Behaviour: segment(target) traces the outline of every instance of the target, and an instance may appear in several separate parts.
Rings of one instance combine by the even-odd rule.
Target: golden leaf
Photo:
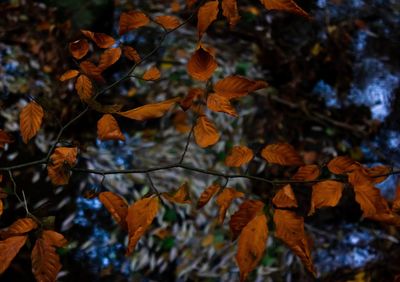
[[[38,238],[32,250],[31,256],[32,264],[32,271],[37,281],[55,282],[58,274],[62,267],[60,261],[59,256],[56,252],[56,249],[49,242],[42,238]]]
[[[239,167],[249,162],[253,159],[254,155],[252,151],[252,150],[245,146],[234,146],[229,153],[225,160],[225,164],[226,166],[235,167]]]
[[[313,185],[312,190],[311,207],[309,213],[309,215],[313,214],[317,208],[326,207],[334,207],[338,204],[340,199],[342,195],[343,188],[343,184],[337,181],[331,180],[326,180]]]
[[[218,220],[219,218],[219,222],[221,225],[224,221],[226,212],[232,202],[235,198],[239,198],[244,196],[244,193],[236,191],[234,188],[225,188],[218,196],[216,199],[216,202],[219,207],[219,215]]]
[[[102,71],[103,71],[118,61],[121,55],[121,50],[118,46],[117,48],[111,48],[106,50],[101,54],[99,63],[98,67],[102,73]]]
[[[66,246],[68,243],[66,239],[65,239],[63,235],[55,231],[51,230],[44,230],[41,235],[42,239],[52,246],[59,248]]]
[[[119,24],[119,35],[122,35],[129,31],[133,30],[146,25],[150,22],[149,18],[143,13],[138,11],[131,11],[129,12],[125,12],[121,13]]]
[[[0,275],[4,273],[7,268],[8,268],[12,261],[26,242],[27,238],[27,236],[15,236],[9,238],[5,240],[0,241],[0,252],[1,256],[0,265]]]
[[[307,165],[299,167],[298,171],[292,177],[293,180],[302,180],[309,181],[314,180],[318,178],[320,174],[320,170],[318,165]]]
[[[47,167],[49,176],[51,181],[54,185],[64,185],[68,183],[70,175],[70,168],[74,166],[76,162],[77,152],[77,148],[58,147],[54,151],[50,158],[51,162]]]
[[[193,78],[197,80],[204,81],[208,80],[212,75],[217,67],[217,63],[213,56],[206,50],[200,46],[191,57],[188,62],[187,66],[187,70],[189,74]]]
[[[159,118],[166,114],[170,108],[172,108],[179,100],[179,98],[175,98],[167,100],[157,103],[149,104],[136,108],[123,112],[119,112],[118,114],[127,118],[134,119],[134,120],[143,121],[148,119]]]
[[[212,94],[208,96],[207,101],[207,107],[211,110],[217,112],[222,112],[232,116],[237,117],[238,115],[236,111],[231,104],[229,100],[223,96],[216,94]]]
[[[222,0],[221,6],[222,5],[223,14],[227,19],[231,28],[234,28],[240,19],[239,13],[238,12],[237,1],[235,0]]]
[[[0,231],[0,238],[5,239],[10,237],[15,236],[23,235],[37,228],[38,226],[36,222],[31,218],[26,218],[18,219],[8,227],[1,230]]]
[[[215,126],[212,121],[211,121],[205,116],[201,116],[197,118],[197,120],[196,124],[194,128],[194,134],[195,140],[198,145],[203,148],[213,145],[218,142],[218,141],[220,137],[218,132]]]
[[[233,235],[233,240],[234,240],[239,236],[243,229],[258,213],[262,212],[262,211],[264,207],[264,203],[260,201],[256,200],[245,200],[239,207],[238,211],[237,211],[232,215],[229,223],[230,229]]]
[[[142,78],[143,80],[152,81],[158,80],[161,76],[161,74],[158,68],[153,66],[144,73]]]
[[[197,17],[198,19],[197,25],[198,33],[199,41],[203,35],[213,21],[217,19],[218,14],[219,10],[218,5],[218,1],[209,1],[204,4],[199,8]]]
[[[335,174],[340,174],[347,173],[351,172],[360,168],[361,166],[360,164],[349,157],[345,156],[338,156],[331,160],[327,165],[329,171]]]
[[[158,197],[148,197],[140,200],[131,205],[128,209],[128,214],[126,219],[128,226],[129,236],[129,240],[127,252],[127,256],[131,254],[140,238],[146,231],[151,224],[153,220],[157,214],[159,207],[159,201]]]
[[[298,207],[298,205],[297,200],[293,191],[290,184],[287,184],[281,189],[277,192],[272,201],[275,206],[281,208],[285,208]]]
[[[77,80],[75,84],[75,88],[79,96],[82,101],[86,101],[90,99],[92,97],[93,93],[93,86],[91,80],[85,75],[80,75]]]
[[[69,70],[67,71],[63,74],[60,76],[59,80],[63,82],[64,81],[74,78],[79,75],[79,71],[75,70]]]
[[[205,206],[214,195],[220,190],[221,186],[217,184],[212,184],[204,190],[201,194],[197,204],[197,209],[199,209]]]
[[[44,114],[43,108],[38,104],[33,101],[27,105],[23,108],[20,114],[20,129],[22,137],[24,143],[28,143],[30,139],[34,137],[37,133],[41,127],[42,122]]]
[[[69,43],[69,50],[73,57],[78,60],[82,58],[88,53],[89,49],[89,45],[86,39],[82,39],[80,40],[79,40]]]
[[[245,281],[249,273],[254,270],[259,263],[264,254],[266,247],[268,232],[267,219],[265,214],[258,214],[244,227],[240,235],[238,242],[238,247],[236,257],[236,261],[239,267],[240,271],[240,280],[241,282]]]
[[[100,202],[104,203],[103,204],[117,223],[125,230],[127,230],[127,224],[126,220],[128,212],[128,205],[126,201],[120,196],[114,193],[110,192],[101,192],[98,197],[99,197]]]
[[[106,114],[102,116],[102,118],[98,121],[97,126],[97,134],[99,139],[102,140],[118,140],[125,141],[125,137],[121,131],[117,122],[115,118],[110,114]]]
[[[304,17],[309,18],[309,14],[306,12],[301,8],[292,0],[260,0],[263,5],[264,5],[266,9],[271,10],[277,10],[296,14]]]
[[[141,58],[137,51],[134,48],[130,46],[123,46],[122,49],[125,56],[130,60],[135,62],[136,64],[140,62],[141,60]]]
[[[187,183],[185,183],[179,187],[178,190],[172,193],[165,193],[167,192],[162,193],[162,196],[169,201],[174,203],[185,204],[191,204],[191,202],[189,192],[189,187]]]
[[[218,94],[230,100],[230,99],[239,98],[245,96],[250,92],[256,91],[256,90],[267,87],[267,84],[264,82],[250,80],[246,78],[236,75],[231,75],[217,82],[214,87],[214,91]]]
[[[301,157],[291,145],[286,143],[279,143],[277,144],[272,144],[268,145],[262,150],[261,155],[265,159],[270,163],[275,164],[286,166],[298,166],[305,165]]]
[[[81,28],[81,31],[86,37],[90,39],[100,48],[108,48],[115,44],[115,42],[114,38],[106,34],[102,33],[98,33],[86,30],[82,30]]]
[[[174,16],[159,16],[155,18],[155,22],[162,26],[166,29],[176,29],[180,24],[180,22],[178,18]]]

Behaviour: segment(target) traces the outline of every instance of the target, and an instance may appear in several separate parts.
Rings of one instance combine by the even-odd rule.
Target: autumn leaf
[[[63,82],[64,81],[74,78],[79,75],[79,71],[75,70],[69,70],[67,71],[63,74],[60,76],[59,80]]]
[[[88,53],[89,49],[89,45],[86,39],[82,39],[80,40],[79,40],[69,43],[69,50],[73,57],[78,60],[82,58]]]
[[[239,167],[249,162],[253,159],[254,155],[252,151],[252,150],[245,146],[234,146],[229,153],[225,160],[225,164],[226,166],[235,167]]]
[[[140,62],[141,60],[141,58],[137,51],[132,47],[130,46],[123,46],[122,48],[124,56],[128,58],[130,60],[135,62],[136,64]]]
[[[3,202],[1,198],[0,199],[0,216],[3,214],[4,208]]]
[[[293,211],[277,209],[274,212],[274,221],[276,229],[275,232],[275,236],[279,239],[283,241],[300,259],[303,263],[307,270],[315,276],[316,275],[315,271],[311,257],[310,250],[304,229],[304,218],[295,214]]]
[[[172,193],[167,193],[165,192],[161,194],[164,198],[171,202],[181,204],[191,204],[191,202],[189,192],[189,187],[187,183],[185,183],[179,187],[178,190]]]
[[[142,78],[143,80],[152,81],[158,80],[160,78],[161,74],[158,68],[156,67],[152,67],[149,69],[144,73]]]
[[[64,185],[68,183],[70,175],[70,168],[75,166],[77,154],[77,148],[58,147],[54,151],[50,158],[51,162],[47,167],[49,176],[51,181],[54,185]]]
[[[93,86],[91,80],[85,75],[80,75],[77,80],[75,84],[75,88],[79,96],[82,101],[86,101],[90,99],[92,97],[93,93]]]
[[[26,217],[26,218],[17,219],[17,220],[8,227],[0,230],[0,238],[5,239],[10,237],[15,236],[23,235],[39,227],[38,226],[36,222],[36,221],[31,218]]]
[[[279,208],[291,208],[298,207],[298,205],[297,200],[293,191],[290,184],[287,184],[281,189],[277,192],[272,201],[275,206]]]
[[[150,22],[150,19],[143,13],[139,11],[132,11],[128,12],[125,12],[121,13],[120,17],[119,26],[119,35],[122,35],[129,31],[139,28],[146,25]]]
[[[183,111],[178,111],[174,113],[172,120],[174,126],[177,131],[181,133],[186,133],[190,131],[191,129],[191,127],[188,121],[188,115]]]
[[[191,88],[189,91],[189,92],[186,97],[185,97],[180,101],[180,105],[183,110],[185,111],[192,107],[193,104],[196,99],[202,97],[204,93],[204,90],[200,88]]]
[[[121,131],[117,122],[115,118],[110,114],[106,114],[102,116],[102,118],[98,121],[97,126],[97,134],[99,139],[102,140],[118,140],[125,141],[125,137]]]
[[[198,1],[196,0],[187,0],[185,1],[188,9],[189,9]]]
[[[128,209],[128,214],[126,219],[128,226],[129,236],[129,240],[127,252],[127,255],[130,255],[134,250],[137,243],[141,237],[146,231],[151,224],[153,220],[157,214],[159,207],[159,201],[158,197],[148,197],[140,200],[131,205]]]
[[[190,76],[196,80],[205,81],[209,79],[212,75],[217,67],[217,63],[213,56],[206,50],[201,46],[194,52],[194,53],[189,60],[187,66],[187,70]]]
[[[98,197],[99,199],[103,204],[117,223],[125,230],[127,230],[127,224],[126,220],[128,212],[128,205],[126,201],[120,196],[112,192],[101,192]]]
[[[51,230],[44,230],[41,235],[42,239],[52,246],[59,248],[64,247],[68,244],[68,242],[64,237],[63,235],[55,231]]]
[[[233,235],[233,240],[234,240],[239,236],[243,229],[258,213],[262,212],[262,211],[264,207],[264,203],[260,201],[256,200],[245,200],[239,207],[238,211],[237,211],[232,215],[229,223],[230,229]]]
[[[259,263],[264,254],[266,247],[268,232],[267,219],[265,215],[261,213],[255,216],[243,229],[240,235],[238,242],[238,247],[236,257],[236,261],[239,267],[240,271],[240,280],[241,282],[245,281],[249,273],[254,270]]]
[[[112,65],[116,63],[119,59],[121,55],[122,50],[118,47],[114,48],[111,48],[106,50],[101,54],[99,63],[98,67],[100,70],[102,72]]]
[[[224,97],[228,100],[242,97],[248,95],[248,93],[267,87],[267,84],[264,82],[250,80],[241,76],[236,75],[232,75],[218,81],[214,86],[214,91],[219,95]]]
[[[222,112],[232,116],[237,117],[238,115],[236,111],[228,99],[223,96],[216,94],[212,94],[208,96],[207,101],[207,107],[211,110],[215,112]]]
[[[213,21],[217,19],[218,14],[219,10],[218,5],[218,1],[209,1],[204,4],[199,8],[197,16],[198,21],[197,23],[198,35],[199,41],[203,35]]]
[[[0,148],[4,148],[5,145],[14,142],[14,139],[10,133],[3,131],[5,130],[0,129]]]
[[[307,165],[303,166],[300,166],[298,170],[292,177],[293,180],[299,180],[310,181],[314,180],[318,178],[320,174],[320,170],[318,165]]]
[[[396,191],[396,195],[392,205],[392,210],[397,213],[400,213],[400,184],[398,185],[397,186]]]
[[[41,127],[42,122],[44,114],[43,108],[38,104],[34,101],[32,101],[23,108],[20,114],[20,129],[23,140],[26,145],[31,138],[35,136]]]
[[[361,166],[360,164],[349,157],[345,156],[338,156],[331,160],[327,165],[329,171],[335,174],[342,174],[351,172],[360,168]]]
[[[1,256],[0,265],[0,275],[4,273],[20,250],[25,244],[27,239],[27,236],[15,236],[9,238],[5,240],[0,241],[0,252]]]
[[[134,120],[143,121],[148,119],[159,118],[165,115],[169,110],[171,108],[179,101],[179,98],[171,98],[173,99],[166,100],[162,102],[157,103],[149,104],[136,108],[123,112],[118,112],[118,114],[127,118],[134,119]]]
[[[103,33],[99,33],[81,29],[81,31],[86,37],[90,39],[100,48],[108,48],[115,44],[115,42],[114,38],[108,35]]]
[[[286,143],[279,143],[277,144],[272,144],[268,145],[262,150],[261,155],[265,159],[270,163],[275,164],[286,166],[298,166],[305,165],[301,157],[291,145]]]
[[[239,198],[244,196],[244,193],[236,191],[234,188],[226,188],[216,197],[216,202],[219,207],[219,213],[218,220],[221,225],[224,221],[226,212],[232,202],[235,198]]]
[[[105,81],[103,77],[101,75],[102,70],[92,62],[88,60],[87,60],[80,62],[79,66],[81,70],[81,72],[90,78],[91,78],[99,82],[104,83]]]
[[[60,261],[59,256],[56,252],[56,249],[46,240],[42,238],[38,238],[32,250],[31,256],[32,264],[32,271],[37,281],[47,281],[49,282],[53,281],[55,282],[58,274],[62,267]]]
[[[389,166],[379,165],[371,168],[367,168],[365,171],[370,180],[373,184],[377,184],[383,182],[389,175],[392,170],[393,169]]]
[[[194,134],[195,140],[198,145],[203,148],[213,145],[218,142],[218,141],[220,137],[218,132],[213,122],[209,120],[206,116],[201,116],[197,118],[197,120],[196,124],[194,128]]]
[[[164,28],[168,30],[169,29],[176,29],[180,24],[180,22],[178,18],[174,16],[159,16],[155,18],[155,22],[162,26]]]
[[[227,19],[231,28],[234,28],[240,19],[240,17],[238,12],[237,1],[235,0],[222,0],[221,7],[222,5],[223,14]]]
[[[212,184],[204,190],[201,194],[197,204],[197,209],[199,209],[205,206],[214,195],[220,190],[221,186],[217,184]]]
[[[312,186],[312,190],[311,207],[309,213],[311,216],[315,211],[315,209],[325,207],[334,207],[338,204],[340,199],[342,195],[343,188],[343,184],[337,181],[331,180],[325,180],[327,181],[318,182]]]
[[[306,12],[301,8],[292,0],[260,0],[263,5],[264,5],[266,9],[271,10],[277,10],[296,14],[304,17],[309,18],[309,16],[307,12]]]

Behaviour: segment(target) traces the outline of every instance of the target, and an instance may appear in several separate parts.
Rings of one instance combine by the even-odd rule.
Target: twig
[[[179,164],[182,164],[184,160],[184,159],[189,147],[191,138],[192,135],[194,130],[195,124],[193,124],[191,128],[187,138],[185,147],[180,159]]]
[[[161,194],[156,187],[153,182],[151,177],[150,173],[146,173],[146,176],[150,184],[150,186],[155,194],[156,194],[162,204],[162,205],[166,206],[166,205],[161,196]]]

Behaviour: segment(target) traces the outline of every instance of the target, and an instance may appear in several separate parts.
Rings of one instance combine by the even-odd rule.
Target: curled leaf
[[[158,118],[164,116],[168,111],[171,108],[179,101],[179,98],[175,98],[167,100],[157,103],[149,104],[136,108],[123,112],[119,112],[118,114],[127,118],[133,119],[136,120],[141,121],[149,119]]]
[[[141,58],[137,51],[132,47],[130,46],[122,46],[123,54],[130,60],[135,62],[136,64],[140,62],[141,60]]]
[[[266,9],[271,10],[275,10],[287,12],[299,15],[308,18],[310,17],[308,13],[306,12],[301,8],[292,0],[260,0],[263,5],[264,5]]]
[[[102,118],[98,121],[97,126],[97,134],[99,139],[102,140],[118,140],[125,141],[125,137],[121,131],[117,122],[115,118],[110,114],[106,114],[102,116]]]
[[[108,48],[115,44],[115,42],[114,38],[108,35],[103,33],[99,33],[86,30],[81,30],[81,31],[86,37],[90,39],[100,48]]]
[[[195,140],[198,145],[203,148],[213,145],[218,142],[218,141],[220,137],[218,132],[214,124],[208,119],[204,116],[200,116],[197,120],[196,124],[194,128],[194,134]]]
[[[125,12],[121,13],[119,24],[119,35],[122,35],[129,31],[133,30],[146,25],[150,22],[149,18],[143,13],[138,11],[131,11],[129,12]]]
[[[275,164],[286,166],[298,166],[305,165],[301,157],[291,145],[286,143],[279,143],[277,144],[272,144],[268,145],[262,150],[261,155],[265,159],[270,163]]]
[[[172,193],[165,193],[167,192],[162,193],[162,196],[169,201],[174,203],[185,204],[191,204],[191,202],[189,192],[189,187],[187,183],[185,183],[179,187],[178,190]]]
[[[80,40],[79,40],[69,43],[69,50],[73,57],[78,60],[82,58],[88,53],[89,49],[89,45],[86,39],[82,39]]]
[[[256,200],[245,200],[239,207],[238,211],[237,211],[232,215],[229,223],[230,229],[233,235],[233,240],[235,240],[240,234],[245,226],[258,214],[262,211],[264,207],[264,203],[260,201]]]
[[[180,22],[178,18],[174,16],[159,16],[155,18],[155,22],[159,24],[165,28],[166,29],[176,29],[180,24]]]
[[[223,12],[223,14],[227,19],[231,28],[234,28],[240,19],[240,18],[237,5],[237,1],[235,0],[222,0],[222,4],[221,4]]]
[[[275,206],[279,208],[289,208],[298,207],[298,205],[297,200],[293,191],[290,184],[287,184],[281,189],[277,192],[272,201]]]
[[[211,110],[217,112],[222,112],[232,116],[237,117],[238,115],[236,111],[227,98],[223,96],[216,94],[212,94],[208,96],[207,101],[207,107]]]
[[[197,204],[197,209],[199,209],[205,206],[214,195],[220,190],[221,186],[217,184],[212,184],[204,190],[201,194]]]
[[[245,146],[234,146],[230,152],[229,153],[225,160],[225,164],[226,166],[235,167],[239,167],[249,162],[253,159],[254,155],[252,151],[252,150]]]
[[[85,75],[80,75],[77,80],[75,84],[75,88],[79,96],[82,101],[86,101],[90,99],[92,97],[93,93],[93,86],[91,80]]]
[[[4,240],[0,241],[0,252],[1,256],[0,265],[0,275],[4,273],[20,250],[25,244],[27,239],[27,236],[14,236]]]
[[[51,162],[47,167],[49,176],[51,181],[54,185],[64,185],[68,183],[70,175],[70,168],[75,166],[77,154],[77,148],[58,147],[54,151],[50,158]]]
[[[306,165],[299,167],[299,169],[298,170],[292,178],[294,180],[302,180],[309,181],[314,180],[318,178],[320,174],[320,170],[318,166],[316,165]]]
[[[43,108],[38,104],[33,101],[27,105],[23,108],[20,114],[20,129],[21,133],[24,143],[28,143],[30,139],[36,135],[39,130],[41,126],[44,114]]]
[[[219,213],[218,220],[219,218],[219,223],[222,224],[225,218],[225,215],[227,210],[235,198],[239,198],[244,196],[244,193],[236,191],[234,188],[225,188],[218,196],[216,199],[216,202],[219,207]]]
[[[188,62],[187,69],[190,76],[197,80],[204,81],[208,80],[212,75],[217,67],[217,63],[213,56],[206,50],[200,46],[191,57]]]
[[[79,71],[75,70],[70,70],[66,71],[63,75],[62,73],[61,77],[58,79],[63,82],[64,81],[74,78],[79,75]]]
[[[160,78],[161,74],[158,68],[156,67],[152,67],[149,69],[144,73],[142,78],[143,80],[152,81],[158,80]]]
[[[101,192],[99,195],[99,199],[103,204],[117,223],[125,230],[127,230],[127,224],[126,219],[128,212],[128,205],[126,201],[120,196],[112,192]]]
[[[343,184],[337,181],[329,180],[319,182],[313,185],[312,190],[311,206],[310,210],[309,215],[313,214],[317,208],[328,207],[334,207],[338,204],[340,199],[342,195],[343,188]]]
[[[122,50],[118,47],[116,48],[112,48],[105,50],[101,56],[100,55],[100,59],[98,67],[99,68],[101,72],[105,70],[112,65],[116,63],[119,59],[121,55]]]
[[[197,17],[198,21],[197,25],[198,33],[199,41],[203,35],[213,21],[217,19],[218,14],[219,10],[218,5],[218,1],[214,0],[215,1],[210,1],[205,3],[199,8]]]

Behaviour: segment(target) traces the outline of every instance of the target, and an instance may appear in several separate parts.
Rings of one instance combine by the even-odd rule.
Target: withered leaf
[[[150,22],[150,19],[143,13],[139,11],[132,11],[128,12],[125,12],[121,13],[120,17],[119,26],[119,35],[122,35],[129,31],[139,28],[146,25]]]
[[[189,193],[189,187],[187,183],[185,183],[179,187],[178,190],[172,193],[165,193],[167,192],[162,193],[162,196],[169,201],[174,203],[183,204],[191,204],[191,201]]]
[[[110,114],[106,114],[102,116],[102,118],[98,121],[97,126],[97,134],[99,139],[102,140],[118,140],[125,141],[125,137],[121,131],[117,122],[115,118]]]
[[[38,104],[34,101],[32,101],[23,108],[20,114],[20,129],[21,133],[24,143],[28,143],[30,139],[34,137],[37,133],[41,127],[42,122],[44,114],[43,108]]]
[[[162,102],[149,104],[136,108],[123,112],[118,112],[118,114],[127,118],[134,119],[134,120],[143,121],[149,119],[158,118],[164,116],[168,111],[171,108],[178,102],[180,98],[171,98],[173,99],[166,100]]]
[[[213,56],[206,50],[201,46],[200,46],[191,57],[188,62],[187,66],[187,70],[190,76],[197,80],[204,81],[208,80],[212,75],[217,67],[217,63]]]
[[[103,204],[117,223],[125,230],[127,230],[127,224],[126,220],[128,212],[128,205],[126,201],[120,196],[112,192],[101,192],[99,195],[99,199]]]
[[[27,239],[27,236],[14,236],[4,240],[0,241],[0,252],[1,256],[0,265],[0,275],[4,273],[20,250],[25,244]]]
[[[261,155],[265,159],[270,163],[275,164],[286,166],[298,166],[305,165],[301,157],[291,145],[286,143],[279,143],[277,144],[272,144],[268,145],[262,150]]]
[[[326,207],[334,207],[338,204],[340,199],[342,195],[343,188],[343,184],[337,181],[331,180],[327,180],[325,181],[319,182],[313,185],[312,190],[311,206],[310,210],[309,215],[313,214],[317,208]]]
[[[277,192],[272,201],[275,206],[281,208],[289,208],[298,207],[298,205],[297,200],[293,191],[290,184],[287,184],[281,189]]]
[[[194,134],[195,140],[198,145],[203,148],[213,145],[218,142],[220,136],[213,122],[209,120],[206,116],[201,116],[197,118],[197,120],[196,124],[194,128]]]
[[[221,186],[217,184],[212,184],[204,190],[201,194],[197,204],[197,209],[199,209],[205,206],[214,195],[220,190]]]
[[[244,193],[236,191],[234,188],[226,188],[217,196],[216,201],[216,203],[219,207],[219,215],[218,220],[219,218],[219,222],[221,225],[224,221],[227,209],[228,209],[232,202],[235,198],[239,198],[244,196]]]
[[[253,159],[254,155],[252,150],[245,146],[234,146],[231,150],[227,156],[225,160],[225,164],[226,166],[235,167],[239,167],[249,162]]]
[[[197,16],[198,21],[197,24],[198,33],[199,41],[203,35],[213,21],[217,19],[218,14],[219,10],[218,5],[218,1],[214,0],[216,1],[210,1],[205,3],[199,8]]]
[[[232,215],[229,223],[230,229],[233,235],[233,240],[234,240],[239,236],[243,229],[258,213],[262,212],[262,211],[264,207],[264,203],[258,200],[245,200],[239,207],[238,211],[237,211]]]

